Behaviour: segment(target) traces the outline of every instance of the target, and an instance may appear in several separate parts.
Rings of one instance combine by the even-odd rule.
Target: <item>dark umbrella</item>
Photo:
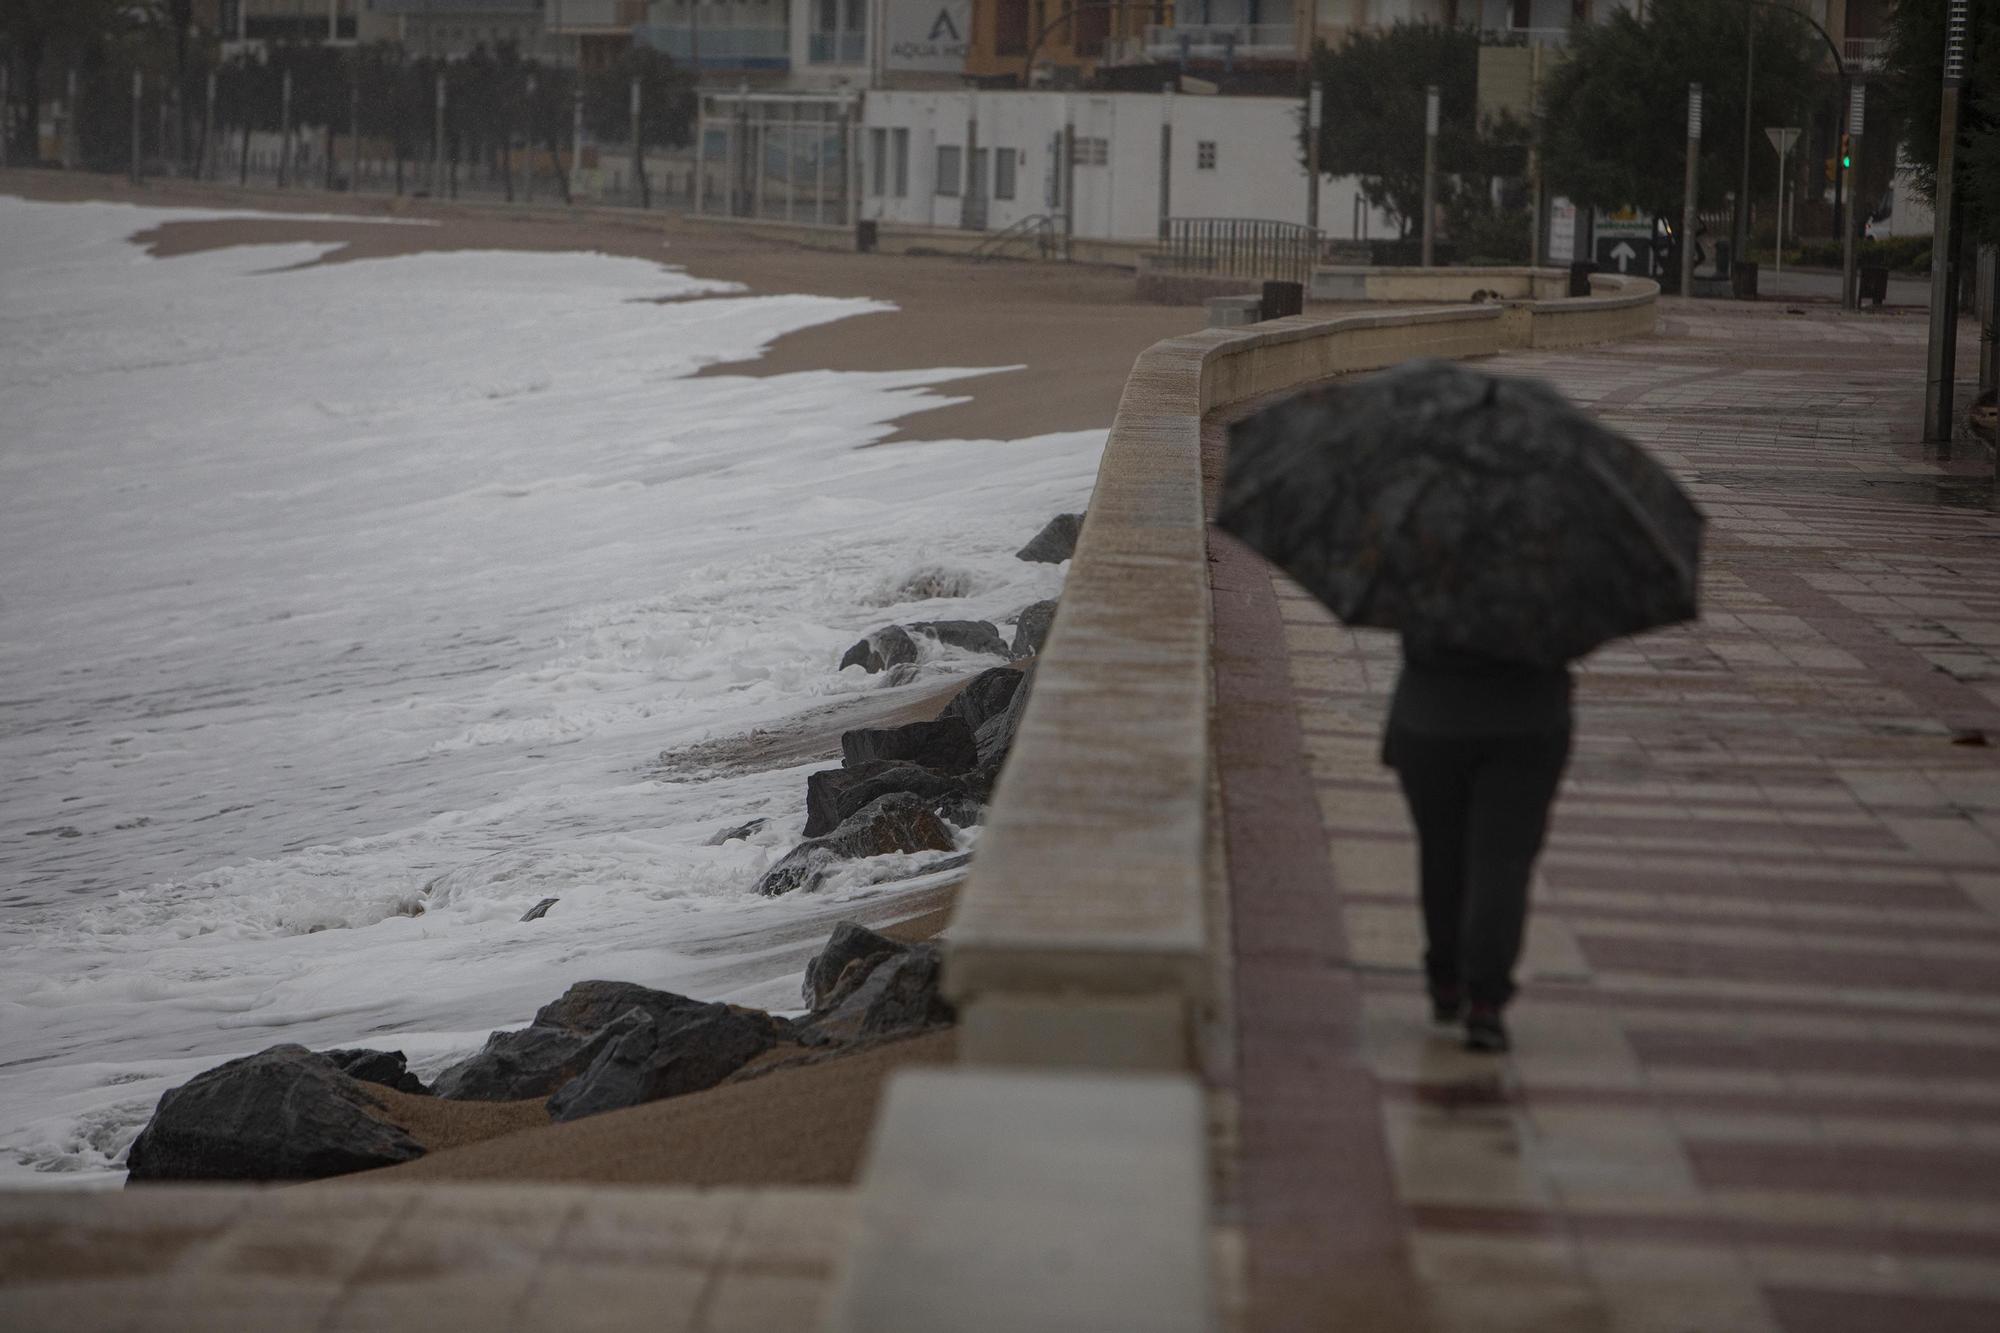
[[[1487,375],[1454,363],[1429,360],[1290,398],[1233,425],[1218,524],[1282,568],[1350,625],[1397,629],[1416,647],[1457,649],[1516,661],[1556,663],[1578,658],[1610,639],[1697,616],[1699,552],[1705,519],[1671,476],[1636,443],[1587,416],[1546,383]]]

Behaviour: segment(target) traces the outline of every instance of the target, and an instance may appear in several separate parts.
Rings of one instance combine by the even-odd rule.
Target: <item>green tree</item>
[[[110,83],[109,67],[131,68],[131,48],[156,18],[156,6],[143,0],[0,0],[0,59],[10,67],[9,106],[0,109],[0,132],[12,130],[16,152],[30,162],[38,155],[38,116],[44,97],[44,81],[61,68],[77,67],[89,81]]]
[[[1642,20],[1630,11],[1615,12],[1607,22],[1574,28],[1567,57],[1542,86],[1537,131],[1544,180],[1550,189],[1590,208],[1634,207],[1657,216],[1678,214],[1684,189],[1687,84],[1703,85],[1705,126],[1699,176],[1702,205],[1715,207],[1739,180],[1746,48],[1750,25],[1756,27],[1752,121],[1758,126],[1805,124],[1808,110],[1833,94],[1833,77],[1822,68],[1825,45],[1809,26],[1781,7],[1730,0],[1652,0]]]
[[[1943,60],[1948,0],[1900,0],[1892,14],[1886,69],[1884,119],[1903,142],[1915,184],[1927,200],[1936,199]],[[1967,235],[1974,244],[2000,244],[2000,0],[1970,0],[1966,79],[1962,93],[1957,175]],[[1871,105],[1869,133],[1876,133],[1875,107]]]
[[[1357,32],[1337,47],[1316,46],[1308,75],[1323,86],[1324,101],[1319,147],[1321,170],[1329,176],[1359,176],[1363,195],[1371,205],[1395,218],[1406,238],[1419,226],[1422,211],[1427,85],[1440,88],[1438,159],[1440,204],[1455,213],[1461,188],[1470,190],[1496,176],[1520,173],[1523,128],[1511,121],[1481,126],[1478,113],[1478,33],[1467,28],[1400,23],[1386,30]]]

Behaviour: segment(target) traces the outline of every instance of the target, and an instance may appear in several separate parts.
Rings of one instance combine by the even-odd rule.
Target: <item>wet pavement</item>
[[[1988,459],[1936,460],[1919,447],[1924,326],[1919,317],[1665,303],[1661,339],[1583,351],[1507,355],[1489,367],[1547,378],[1664,457],[1710,515],[1702,622],[1605,648],[1579,671],[1577,745],[1539,873],[1511,1056],[1474,1056],[1427,1021],[1409,820],[1376,750],[1398,653],[1391,636],[1350,631],[1240,548],[1215,543],[1217,738],[1235,932],[1237,1167],[1226,1214],[1246,1236],[1249,1328],[1802,1333],[2000,1329],[2000,518]]]

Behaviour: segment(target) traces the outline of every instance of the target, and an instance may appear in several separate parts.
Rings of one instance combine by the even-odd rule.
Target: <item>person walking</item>
[[[1613,640],[1698,617],[1704,514],[1660,461],[1541,382],[1421,359],[1377,374],[1305,390],[1233,423],[1215,525],[1270,560],[1350,626],[1397,630],[1405,659],[1385,727],[1382,758],[1397,773],[1417,830],[1428,983],[1436,1019],[1465,1025],[1465,1042],[1476,1051],[1505,1051],[1510,1045],[1504,1018],[1525,931],[1530,883],[1571,747],[1571,663]]]
[[[1463,1023],[1467,1048],[1502,1053],[1510,1044],[1502,1013],[1515,992],[1514,975],[1525,933],[1532,876],[1572,744],[1571,678],[1568,668],[1508,661],[1459,650],[1417,647],[1405,638],[1403,668],[1392,694],[1381,759],[1398,777],[1418,834],[1420,894],[1427,947],[1423,958],[1434,1022]]]

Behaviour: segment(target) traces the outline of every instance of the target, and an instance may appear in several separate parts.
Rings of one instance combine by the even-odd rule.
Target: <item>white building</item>
[[[893,222],[1000,230],[1037,214],[1058,215],[1064,211],[1059,176],[1064,125],[1074,125],[1074,234],[1081,237],[1143,241],[1157,238],[1162,214],[1162,124],[1172,127],[1165,207],[1169,216],[1307,221],[1308,182],[1300,150],[1300,103],[1294,99],[1117,93],[877,91],[866,94],[862,112],[860,216]],[[1328,236],[1397,236],[1392,220],[1363,206],[1354,180],[1319,182],[1319,226]]]

